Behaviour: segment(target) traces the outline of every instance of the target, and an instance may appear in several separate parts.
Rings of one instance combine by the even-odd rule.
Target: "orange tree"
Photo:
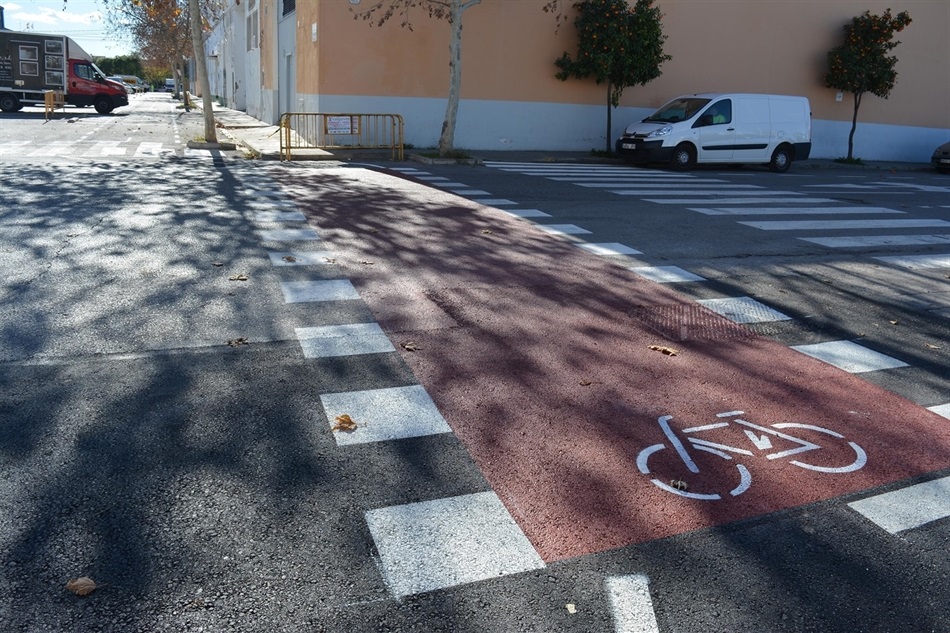
[[[626,0],[584,0],[573,5],[578,13],[574,21],[578,36],[578,52],[573,58],[566,52],[555,61],[558,79],[581,78],[593,78],[597,84],[607,84],[607,119],[606,152],[612,149],[611,137],[612,107],[616,108],[625,89],[633,85],[644,85],[661,75],[660,65],[672,57],[663,53],[664,36],[662,30],[660,10],[653,5],[653,0],[638,0],[632,8]]]
[[[853,160],[853,142],[859,109],[864,94],[868,92],[886,100],[896,83],[897,73],[895,69],[897,58],[887,54],[901,42],[893,40],[895,34],[911,23],[910,15],[905,11],[894,16],[888,8],[883,15],[872,15],[868,10],[856,17],[843,27],[845,35],[844,43],[832,49],[827,56],[828,67],[823,80],[827,87],[853,94],[853,119],[848,141],[847,160]]]

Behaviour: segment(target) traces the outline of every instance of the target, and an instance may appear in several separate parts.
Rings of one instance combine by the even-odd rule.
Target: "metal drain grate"
[[[630,316],[667,338],[675,341],[749,338],[758,336],[753,330],[743,325],[729,320],[700,305],[677,304],[636,308],[628,312]]]

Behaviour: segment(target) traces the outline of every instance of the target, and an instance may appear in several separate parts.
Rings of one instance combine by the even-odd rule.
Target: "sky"
[[[31,30],[38,32],[63,35],[73,38],[89,55],[111,57],[130,54],[134,51],[131,43],[111,33],[105,21],[103,5],[96,0],[5,0],[0,0],[0,4],[4,9],[5,28],[18,31]]]

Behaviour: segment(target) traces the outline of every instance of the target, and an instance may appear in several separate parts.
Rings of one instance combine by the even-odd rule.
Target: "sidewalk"
[[[214,112],[218,125],[228,137],[262,159],[276,160],[280,158],[279,126],[265,123],[243,112],[234,110],[214,104]],[[595,156],[588,151],[546,150],[472,150],[473,157],[480,161],[554,162],[623,164],[621,160]],[[929,163],[911,163],[884,161],[867,161],[865,165],[851,165],[839,163],[829,159],[810,159],[794,163],[794,169],[833,169],[905,171],[931,170]],[[389,152],[330,150],[311,149],[294,151],[294,160],[329,160],[348,161],[355,158],[380,157],[384,160],[389,160]],[[406,159],[427,162],[421,155],[406,152]]]

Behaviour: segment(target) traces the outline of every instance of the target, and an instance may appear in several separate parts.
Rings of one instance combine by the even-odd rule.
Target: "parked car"
[[[166,78],[164,85],[164,92],[175,92],[175,80],[172,78]]]
[[[110,81],[120,84],[125,90],[127,94],[132,94],[135,92],[135,88],[126,82],[119,76],[110,76],[106,78]]]
[[[664,162],[679,170],[689,170],[697,164],[751,163],[767,165],[773,171],[786,172],[794,160],[807,160],[811,149],[811,114],[809,102],[806,97],[759,94],[700,93],[676,98],[642,121],[628,126],[616,145],[616,152],[627,161],[640,164]]]
[[[941,145],[935,149],[931,159],[931,163],[936,170],[943,172],[950,172],[950,142]]]

